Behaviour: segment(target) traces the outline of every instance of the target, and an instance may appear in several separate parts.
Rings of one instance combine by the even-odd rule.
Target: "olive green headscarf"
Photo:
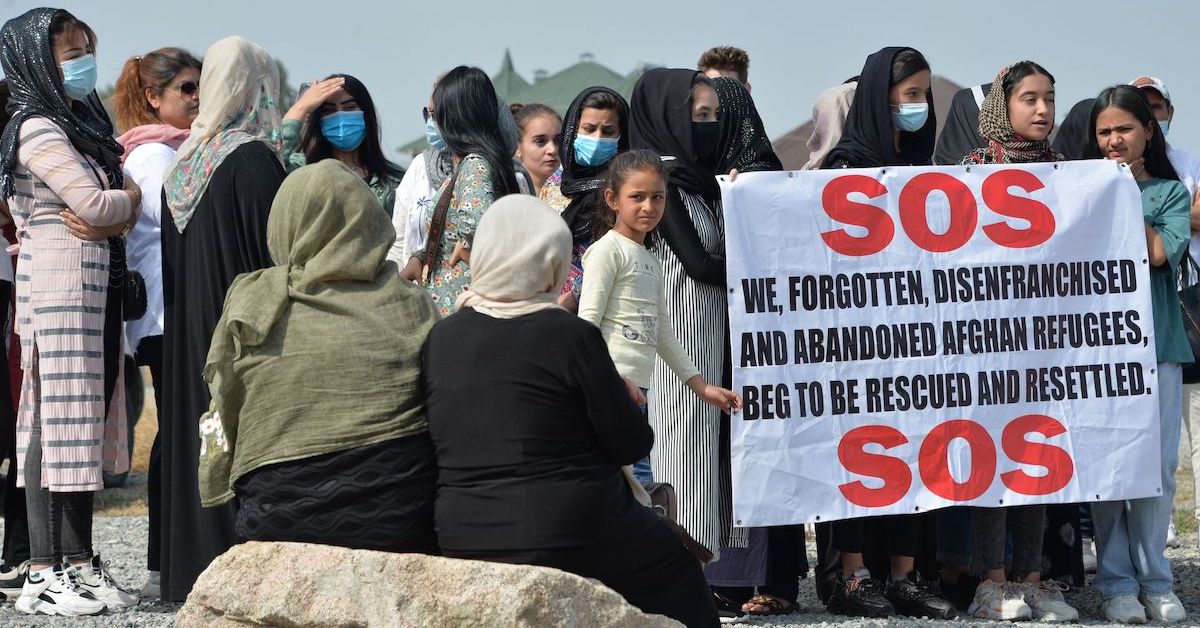
[[[285,179],[274,201],[268,223],[268,245],[275,266],[239,276],[229,289],[222,316],[215,330],[204,373],[212,395],[210,410],[201,420],[202,441],[200,486],[203,505],[221,504],[232,497],[234,484],[241,475],[265,465],[305,458],[382,442],[428,429],[420,386],[420,349],[437,316],[427,293],[401,278],[396,266],[385,259],[396,233],[373,193],[354,173],[333,159],[299,168]]]

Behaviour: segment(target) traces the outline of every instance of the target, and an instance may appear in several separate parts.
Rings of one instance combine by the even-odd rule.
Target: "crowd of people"
[[[428,146],[405,170],[387,159],[380,146],[380,115],[364,83],[343,72],[310,84],[287,112],[280,110],[278,66],[264,48],[237,36],[219,40],[200,59],[177,47],[160,48],[126,61],[113,96],[115,127],[96,92],[97,33],[67,11],[43,8],[12,18],[0,32],[1,85],[0,196],[12,264],[0,264],[0,279],[13,311],[0,392],[0,425],[8,467],[0,590],[21,613],[74,616],[132,607],[143,596],[181,602],[211,560],[238,542],[285,540],[553,567],[601,580],[635,606],[696,627],[796,612],[800,580],[809,574],[804,525],[740,529],[731,517],[729,430],[742,401],[730,388],[724,228],[718,175],[782,170],[751,96],[746,52],[726,46],[704,52],[696,69],[650,69],[636,83],[629,101],[604,85],[584,89],[562,115],[543,103],[505,104],[482,69],[460,65],[438,76],[423,112]],[[1141,190],[1151,271],[1162,450],[1162,495],[1120,502],[999,508],[955,507],[928,513],[843,520],[816,526],[816,589],[830,611],[848,616],[1070,620],[1080,617],[1061,594],[1093,567],[1105,617],[1120,623],[1184,620],[1167,557],[1180,435],[1200,394],[1184,388],[1181,366],[1193,363],[1176,291],[1177,274],[1200,223],[1200,160],[1165,139],[1174,110],[1166,84],[1151,76],[1109,87],[1072,109],[1055,138],[1055,77],[1035,61],[1012,62],[987,83],[957,94],[938,138],[929,60],[914,48],[888,47],[868,56],[858,75],[818,97],[808,169],[1106,159],[1125,163]],[[122,374],[125,352],[151,371],[160,423],[150,457],[147,579],[140,593],[115,581],[92,541],[93,503],[104,473],[130,465]]]

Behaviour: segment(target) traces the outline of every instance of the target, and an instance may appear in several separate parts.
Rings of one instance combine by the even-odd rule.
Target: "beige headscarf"
[[[253,141],[263,141],[278,155],[282,146],[282,123],[277,101],[279,88],[278,67],[263,48],[241,37],[231,36],[220,40],[211,46],[204,56],[200,84],[200,110],[191,127],[190,136],[180,147],[165,179],[166,199],[177,229],[182,233],[216,169],[238,146]]]
[[[809,161],[801,168],[805,170],[820,169],[825,157],[840,141],[844,124],[857,86],[856,81],[831,87],[822,92],[813,105],[813,132],[807,143],[810,154]]]
[[[456,309],[471,308],[495,318],[508,319],[558,307],[557,296],[570,268],[572,240],[570,232],[560,215],[545,202],[532,196],[515,194],[503,197],[491,205],[480,220],[473,241],[470,260],[472,279],[468,289],[457,298]]]

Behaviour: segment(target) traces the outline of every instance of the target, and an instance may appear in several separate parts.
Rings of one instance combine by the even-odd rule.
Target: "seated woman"
[[[564,220],[543,201],[521,194],[498,199],[479,221],[471,253],[472,283],[457,301],[457,312],[435,325],[423,352],[423,384],[439,469],[436,521],[439,544],[446,556],[552,567],[600,580],[643,611],[665,615],[691,626],[718,626],[717,612],[699,565],[655,513],[637,503],[620,468],[646,457],[653,443],[653,432],[630,396],[638,392],[619,377],[598,328],[557,306],[557,296],[569,269],[572,239]]]
[[[205,507],[240,498],[235,531],[245,540],[310,542],[381,551],[437,553],[432,514],[436,471],[420,388],[420,349],[436,318],[431,300],[420,288],[402,279],[395,265],[385,260],[396,234],[375,195],[356,173],[332,158],[299,169],[285,179],[273,203],[267,225],[267,240],[274,266],[238,277],[230,288],[212,342],[204,372],[212,394],[210,410],[201,418],[200,491]]]

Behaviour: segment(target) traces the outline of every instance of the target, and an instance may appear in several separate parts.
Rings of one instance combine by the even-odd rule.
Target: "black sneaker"
[[[918,573],[914,571],[906,578],[898,581],[890,578],[887,584],[885,595],[895,609],[897,614],[913,617],[922,617],[947,620],[955,618],[958,614],[953,604],[936,593],[930,584],[922,580]]]
[[[748,620],[748,616],[746,612],[742,611],[739,604],[719,594],[714,591],[714,600],[718,613],[718,618],[721,624],[737,624],[742,623]]]
[[[26,578],[28,571],[28,562],[24,562],[14,567],[10,567],[6,565],[0,565],[0,599],[6,599],[9,601],[15,601],[21,594]]]
[[[935,592],[952,603],[959,612],[966,613],[974,600],[975,592],[980,582],[979,578],[965,574],[961,574],[956,582],[952,583],[943,580],[938,583],[938,588]]]
[[[869,573],[861,571],[848,578],[839,576],[836,589],[827,603],[827,610],[833,614],[858,617],[885,618],[894,614],[895,610],[891,602],[885,597],[883,583],[870,577]]]

